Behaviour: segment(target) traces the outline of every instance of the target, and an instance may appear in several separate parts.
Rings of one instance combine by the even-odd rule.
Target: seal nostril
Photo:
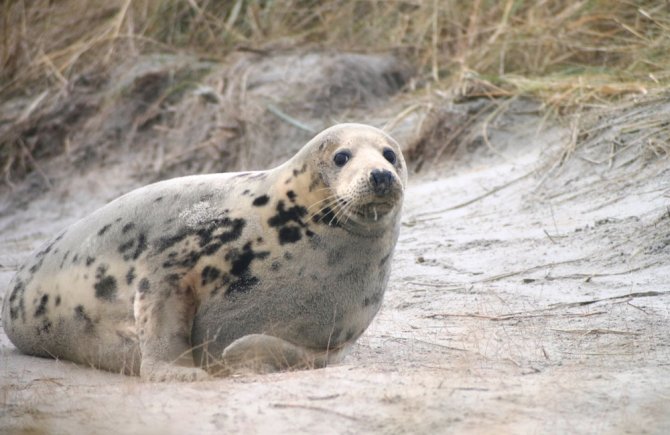
[[[370,181],[375,193],[380,194],[384,194],[388,192],[394,180],[392,173],[386,170],[381,170],[375,169],[370,174]]]

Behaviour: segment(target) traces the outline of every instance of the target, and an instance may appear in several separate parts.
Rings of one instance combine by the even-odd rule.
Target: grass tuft
[[[506,92],[527,94],[549,99],[557,105],[596,98],[607,98],[669,85],[670,75],[670,9],[666,2],[651,1],[587,0],[572,2],[553,0],[477,0],[470,2],[451,0],[347,0],[343,1],[275,0],[237,0],[222,2],[207,0],[89,0],[47,1],[3,0],[3,37],[0,43],[0,84],[2,92],[24,88],[27,82],[47,80],[45,84],[65,84],[82,69],[107,65],[115,56],[125,57],[139,51],[187,50],[207,57],[222,58],[233,50],[242,48],[258,50],[315,45],[355,51],[395,51],[404,53],[418,66],[424,81],[431,81],[444,88],[467,91],[465,84],[475,76],[499,86]]]

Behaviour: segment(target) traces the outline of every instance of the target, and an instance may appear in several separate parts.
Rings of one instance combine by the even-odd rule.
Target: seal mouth
[[[395,205],[393,202],[385,201],[373,201],[352,208],[351,212],[357,217],[366,221],[378,221],[393,211]]]

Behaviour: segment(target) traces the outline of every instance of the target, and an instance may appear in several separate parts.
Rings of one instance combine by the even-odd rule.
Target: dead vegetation
[[[387,100],[400,90],[405,91],[385,113],[376,115],[384,123],[412,115],[421,117],[420,127],[408,136],[410,158],[431,163],[449,154],[455,144],[463,141],[474,120],[489,122],[501,109],[501,101],[523,97],[538,98],[546,115],[574,113],[631,95],[644,96],[670,84],[670,8],[661,1],[486,1],[349,0],[344,2],[297,0],[212,2],[207,0],[25,1],[2,2],[3,36],[0,40],[0,98],[5,102],[0,109],[0,166],[5,184],[38,167],[41,158],[70,152],[74,134],[106,121],[89,119],[101,110],[113,118],[120,112],[129,119],[111,124],[105,138],[88,135],[86,148],[76,151],[86,159],[103,156],[105,146],[122,143],[125,149],[144,145],[158,134],[171,139],[152,154],[154,170],[159,173],[232,169],[251,164],[258,167],[272,163],[293,152],[284,145],[297,143],[331,122],[360,117],[360,109],[370,118],[372,99]],[[449,110],[451,101],[489,98],[489,105],[467,112]],[[283,137],[255,155],[251,145],[268,142],[268,137]],[[205,150],[202,161],[192,162],[188,157],[194,150]],[[663,143],[646,148],[663,155]],[[148,64],[147,58],[154,62],[143,71],[128,66]],[[204,102],[215,105],[205,110],[193,107]],[[586,135],[580,123],[576,138]],[[477,140],[486,142],[485,127]],[[132,86],[118,85],[125,77]],[[211,160],[223,161],[216,168]]]

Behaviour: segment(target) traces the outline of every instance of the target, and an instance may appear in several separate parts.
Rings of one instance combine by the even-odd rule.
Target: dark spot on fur
[[[295,203],[295,198],[296,200],[297,196],[293,190],[289,190],[287,193],[287,196],[291,202]]]
[[[122,234],[125,234],[130,231],[135,227],[135,224],[131,222],[126,224],[122,227]]]
[[[156,242],[155,248],[158,252],[162,252],[180,242],[186,238],[190,234],[185,231],[172,236],[163,237]]]
[[[346,254],[344,250],[340,248],[336,249],[332,249],[328,251],[327,252],[327,264],[330,266],[338,264],[342,262],[342,259],[346,257]]]
[[[219,280],[219,281],[215,287],[210,294],[211,296],[215,296],[220,290],[222,288],[226,287],[231,282],[231,278],[229,274],[223,274]]]
[[[253,276],[243,277],[231,283],[227,290],[226,289],[226,294],[245,293],[249,291],[261,281],[258,278]]]
[[[53,325],[52,322],[47,319],[45,319],[42,323],[41,327],[37,327],[37,334],[39,335],[43,333],[45,333],[45,334],[50,332]]]
[[[294,177],[296,177],[299,175],[303,174],[307,169],[307,164],[305,163],[299,170],[294,168],[292,172]]]
[[[126,283],[130,286],[136,277],[135,272],[135,267],[131,267],[128,271],[126,275]]]
[[[277,214],[273,216],[268,220],[268,224],[273,227],[280,227],[290,222],[295,222],[303,226],[305,226],[301,219],[303,217],[308,213],[305,208],[301,206],[297,205],[286,209],[283,201],[279,201],[276,208]]]
[[[311,237],[312,237],[316,234],[309,229],[305,231],[306,236]]]
[[[242,193],[242,195],[246,195],[250,194],[250,190],[249,189],[245,189]]]
[[[118,247],[119,253],[123,254],[123,258],[125,261],[136,260],[140,257],[140,255],[148,249],[147,239],[145,233],[140,233],[136,239],[131,239],[125,242]]]
[[[40,258],[38,262],[37,262],[32,266],[30,267],[29,271],[31,274],[35,274],[41,267],[43,263],[43,258]]]
[[[255,198],[252,203],[253,206],[262,206],[266,205],[269,201],[269,199],[268,195],[262,195]]]
[[[95,296],[99,299],[107,301],[112,301],[116,298],[117,284],[116,279],[112,276],[106,274],[108,267],[103,264],[98,266],[96,273],[96,281],[94,285],[95,292]]]
[[[148,279],[146,278],[142,278],[139,283],[139,287],[138,288],[140,293],[144,293],[148,291],[150,288],[150,284]]]
[[[64,234],[61,234],[55,239],[51,241],[42,249],[36,253],[35,257],[39,258],[43,257],[50,252],[53,247],[58,241],[62,239],[63,235]]]
[[[251,247],[251,242],[247,242],[241,251],[236,249],[231,250],[225,257],[231,262],[231,268],[230,273],[238,279],[229,284],[226,294],[247,292],[261,281],[258,278],[250,274],[250,268],[251,264],[254,259],[264,259],[269,256],[270,252],[254,252]]]
[[[78,254],[75,254],[72,259],[72,264],[74,264],[78,263],[79,259]]]
[[[309,192],[313,192],[318,186],[322,185],[322,181],[320,177],[318,175],[314,174],[311,179],[310,184],[308,188]]]
[[[70,253],[70,251],[67,251],[63,256],[62,260],[60,264],[59,269],[63,269],[64,265],[68,258]]]
[[[222,244],[220,243],[213,243],[208,245],[202,250],[203,255],[208,256],[212,255],[218,251],[221,248]]]
[[[279,239],[280,245],[290,243],[294,243],[300,240],[302,236],[300,227],[294,226],[286,226],[279,229]]]
[[[293,255],[289,252],[285,252],[283,255],[284,259],[288,260],[292,260],[293,259]]]
[[[191,250],[191,251],[181,257],[177,258],[175,257],[177,253],[174,251],[175,256],[170,256],[169,255],[169,259],[162,264],[162,267],[168,269],[173,267],[178,266],[189,269],[193,267],[198,261],[202,255],[202,252],[200,251]]]
[[[111,226],[111,224],[108,224],[104,226],[97,232],[98,236],[102,236]]]
[[[201,275],[201,285],[204,286],[209,284],[215,281],[219,277],[221,273],[219,269],[208,265],[202,270]]]
[[[49,295],[48,294],[44,294],[41,298],[38,306],[34,314],[34,317],[38,317],[43,315],[46,314],[47,308],[47,304],[49,299]]]
[[[160,253],[170,248],[183,240],[190,235],[196,235],[199,239],[199,245],[203,250],[206,255],[211,255],[219,249],[222,245],[238,239],[241,235],[246,222],[244,219],[232,219],[225,217],[204,223],[198,228],[181,229],[177,234],[171,236],[163,237],[154,242],[154,250]],[[228,230],[216,234],[222,229]]]
[[[132,248],[135,242],[135,240],[133,239],[131,239],[122,244],[118,247],[118,251],[121,253],[123,253],[127,251]]]
[[[356,332],[352,330],[348,330],[345,339],[346,342],[348,342],[354,337],[355,333]]]
[[[55,299],[55,306],[59,306],[61,302],[61,298],[60,295],[57,295]]]
[[[166,280],[166,282],[172,285],[178,285],[180,280],[182,276],[180,274],[174,273],[175,274],[171,274],[167,275]]]
[[[237,250],[233,250],[227,255],[227,259],[231,260],[231,269],[230,273],[235,276],[242,277],[248,273],[251,262],[255,259],[263,259],[269,256],[269,252],[254,252],[251,248],[251,242],[247,242],[244,246],[241,253]]]
[[[380,267],[384,266],[390,257],[391,253],[388,254],[382,258],[379,264]]]
[[[139,257],[148,247],[148,246],[145,233],[140,233],[137,239],[135,250],[133,253],[131,258],[136,261]]]
[[[17,319],[20,313],[25,320],[25,307],[24,303],[25,285],[20,279],[16,283],[9,296],[10,318],[13,320]]]
[[[154,198],[154,202],[156,202],[156,203],[161,201],[163,200],[163,196],[161,196],[157,197],[155,200]]]
[[[91,319],[85,312],[83,305],[77,305],[74,309],[74,319],[81,322],[84,322],[84,331],[88,333],[93,333],[94,325]]]
[[[371,305],[376,305],[380,303],[381,299],[381,295],[380,293],[376,293],[369,297],[365,297],[363,305],[365,307],[367,307]]]
[[[86,263],[85,261],[86,266],[89,266],[95,262],[95,257],[91,257],[89,255],[86,259]]]
[[[281,265],[282,264],[278,261],[273,261],[271,265],[271,270],[276,272],[277,271],[280,269]]]
[[[307,213],[306,209],[302,206],[296,205],[286,209],[283,201],[279,201],[276,209],[277,213],[268,220],[268,224],[273,227],[277,228],[279,240],[280,244],[294,243],[301,239],[301,228],[306,226],[302,219]],[[297,225],[286,225],[292,222],[299,224]]]

